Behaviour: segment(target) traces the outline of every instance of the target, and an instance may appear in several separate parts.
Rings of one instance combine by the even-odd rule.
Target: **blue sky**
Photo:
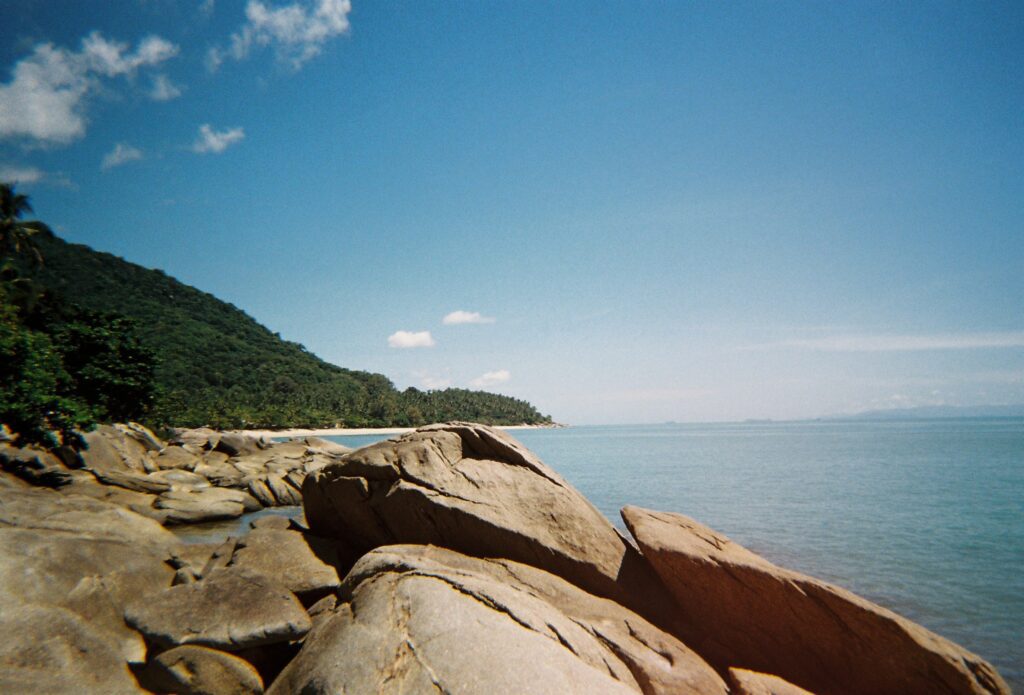
[[[375,3],[334,0],[126,0],[120,3],[7,0],[0,32],[0,176],[18,179],[41,217],[67,238],[164,271],[237,305],[271,328],[335,364],[385,373],[400,387],[478,386],[527,399],[560,421],[598,423],[812,417],[881,407],[1024,402],[1024,7],[1019,3]]]

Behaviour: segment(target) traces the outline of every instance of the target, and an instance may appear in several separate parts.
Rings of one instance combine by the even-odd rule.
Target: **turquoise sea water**
[[[628,504],[687,514],[779,564],[840,584],[918,622],[992,661],[1016,692],[1024,692],[1024,419],[960,419],[904,422],[829,422],[591,427],[510,432],[586,495],[605,514],[621,527],[618,510]],[[334,441],[358,447],[383,437],[334,437]]]

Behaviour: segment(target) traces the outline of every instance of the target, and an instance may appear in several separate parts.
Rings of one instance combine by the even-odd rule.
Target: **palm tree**
[[[14,184],[0,183],[0,257],[4,257],[5,265],[15,256],[29,251],[35,263],[40,266],[44,260],[33,237],[40,235],[44,237],[52,236],[52,232],[47,225],[39,221],[21,221],[24,214],[33,212],[27,195],[16,193]]]

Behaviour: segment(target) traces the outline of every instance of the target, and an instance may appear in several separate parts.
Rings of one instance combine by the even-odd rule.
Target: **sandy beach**
[[[416,429],[411,427],[391,427],[389,428],[333,428],[311,429],[294,429],[272,430],[265,429],[243,430],[232,430],[235,432],[251,436],[272,438],[317,436],[315,437],[332,436],[363,435],[387,435],[402,434]],[[564,425],[511,425],[507,426],[497,426],[496,429],[507,430],[546,429],[564,427]]]

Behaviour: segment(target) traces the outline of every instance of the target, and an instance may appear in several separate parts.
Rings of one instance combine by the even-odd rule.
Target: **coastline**
[[[262,429],[230,430],[230,432],[259,438],[306,437],[376,435],[384,435],[403,434],[414,431],[416,427],[387,427],[383,428],[321,428],[317,429],[303,428],[298,428],[278,430]],[[495,426],[495,429],[508,430],[550,429],[565,428],[565,424],[539,425],[524,425],[517,425]]]

